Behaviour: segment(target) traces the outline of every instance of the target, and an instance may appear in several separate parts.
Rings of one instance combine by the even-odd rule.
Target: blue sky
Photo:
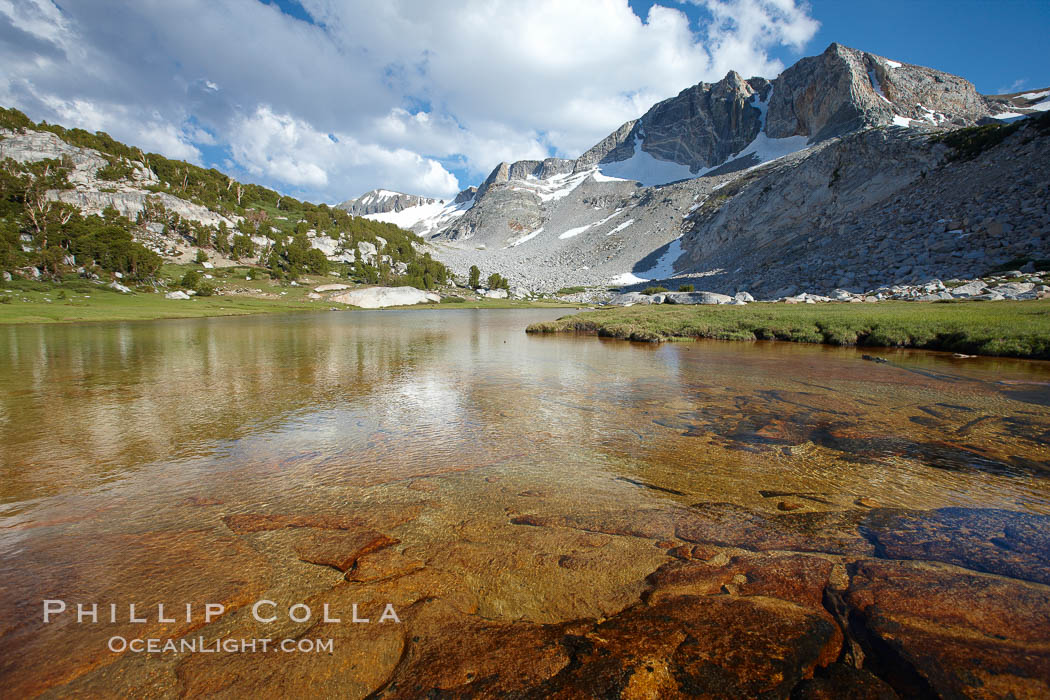
[[[817,54],[834,41],[905,62],[925,65],[966,77],[984,94],[1050,87],[1046,34],[1050,23],[1050,0],[983,2],[780,0],[531,0],[405,0],[395,3],[354,0],[129,0],[101,3],[46,0],[0,1],[0,105],[18,107],[35,119],[106,132],[133,145],[218,169],[299,197],[333,203],[379,188],[446,197],[482,179],[501,161],[550,156],[574,157],[655,103],[698,82],[718,80],[730,69],[771,78],[802,56]]]
[[[885,0],[869,4],[819,0],[811,3],[813,14],[823,25],[810,44],[815,50],[835,41],[900,61],[926,66],[961,76],[973,82],[980,93],[989,94],[1050,86],[1050,3],[1046,0],[956,0],[952,2]]]
[[[809,14],[821,24],[819,30],[807,43],[802,55],[814,55],[835,42],[900,61],[926,66],[961,76],[971,81],[982,94],[1050,87],[1050,0],[881,0],[875,3],[863,3],[850,0],[808,0]],[[664,3],[685,11],[697,32],[710,20],[710,14],[701,7],[688,3]],[[774,46],[769,53],[788,66],[801,55],[790,47]],[[651,0],[630,0],[631,7],[642,17],[655,2]]]

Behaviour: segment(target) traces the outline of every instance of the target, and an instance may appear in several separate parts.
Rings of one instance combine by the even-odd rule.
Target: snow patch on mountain
[[[633,155],[626,160],[599,164],[598,168],[601,175],[610,178],[636,181],[645,186],[661,185],[680,180],[689,179],[700,176],[691,172],[688,165],[658,159],[642,149],[643,136],[636,134]]]
[[[455,219],[461,216],[473,206],[474,200],[473,199],[458,204],[451,200],[446,202],[441,200],[404,209],[400,211],[394,211],[363,215],[367,219],[394,224],[399,227],[408,230],[413,230],[425,236],[434,232],[445,226]],[[397,193],[388,193],[388,195],[397,196]]]
[[[375,203],[399,196],[399,193],[382,189],[378,189],[368,193],[359,201],[363,204],[370,204]]]
[[[673,264],[683,255],[682,238],[680,237],[675,239],[668,245],[667,249],[658,259],[652,267],[638,274],[641,281],[657,280],[671,278],[674,274]]]
[[[649,280],[640,278],[632,273],[627,272],[613,277],[608,280],[609,284],[614,285],[625,286],[647,282]]]
[[[523,184],[520,180],[514,189],[532,191],[544,202],[557,201],[567,196],[581,184],[591,175],[590,170],[578,173],[566,173],[553,176],[542,180],[530,175]]]
[[[571,238],[585,232],[590,229],[602,226],[622,212],[622,208],[617,208],[612,214],[599,221],[582,226],[569,229],[559,235],[558,239],[563,240]],[[616,227],[613,232],[617,230],[621,230],[627,226]]]
[[[510,243],[509,247],[516,247],[534,238],[544,231],[544,227],[542,226],[537,229],[526,235]]]
[[[934,125],[936,125],[948,119],[942,114],[929,109],[920,103],[915,106],[927,114],[922,117]]]
[[[869,79],[872,87],[878,96],[887,103],[892,105],[892,102],[887,98],[882,89],[879,81],[874,69],[868,71]]]
[[[732,159],[753,156],[758,160],[758,164],[769,162],[802,150],[808,147],[808,136],[794,136],[778,139],[770,138],[766,133],[766,120],[769,102],[773,93],[772,88],[764,102],[757,93],[751,98],[752,105],[760,111],[760,121],[761,125],[759,133],[753,141],[742,151]]]
[[[568,229],[557,237],[562,240],[574,237],[586,231],[596,224],[588,224],[584,226]]]
[[[605,182],[630,181],[625,178],[615,177],[603,174],[600,170],[595,169],[591,173],[595,182]]]

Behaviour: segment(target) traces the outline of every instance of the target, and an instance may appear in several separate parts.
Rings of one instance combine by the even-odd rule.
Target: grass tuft
[[[616,307],[587,312],[529,326],[528,333],[581,333],[621,339],[654,342],[677,339],[767,340],[857,346],[907,347],[975,354],[1050,360],[1050,299],[1019,302],[995,302],[963,301],[947,304],[913,302],[882,302],[875,304],[822,304],[816,305],[752,304],[745,306],[683,306],[671,305]]]

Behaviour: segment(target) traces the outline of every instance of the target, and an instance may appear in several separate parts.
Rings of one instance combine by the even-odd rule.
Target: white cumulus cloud
[[[439,163],[405,148],[389,149],[373,144],[362,143],[349,134],[327,134],[318,131],[305,121],[286,114],[275,113],[270,106],[264,105],[237,120],[232,131],[230,146],[234,161],[252,175],[293,185],[299,190],[324,191],[336,183],[343,192],[367,189],[377,180],[402,182],[409,191],[423,191],[446,197],[454,195],[459,189],[457,179]]]
[[[819,27],[797,0],[690,0],[710,19],[693,25],[680,4],[665,0],[639,18],[625,0],[467,0],[376,2],[361,0],[301,0],[313,22],[302,21],[258,0],[127,0],[108,3],[0,0],[0,102],[25,110],[32,118],[105,131],[138,147],[197,162],[220,163],[259,182],[317,200],[337,202],[375,187],[439,196],[480,180],[501,161],[580,154],[626,120],[638,117],[653,104],[703,80],[719,80],[730,68],[746,75],[775,75],[784,67],[770,55],[783,47],[800,52]]]

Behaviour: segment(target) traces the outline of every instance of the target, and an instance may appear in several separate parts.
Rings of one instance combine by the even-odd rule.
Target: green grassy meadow
[[[681,339],[766,340],[864,346],[907,347],[975,354],[1050,359],[1050,300],[1000,301],[837,303],[815,304],[754,303],[746,306],[681,306],[671,305],[611,307],[528,326],[529,333],[576,332],[629,340],[653,342]]]

